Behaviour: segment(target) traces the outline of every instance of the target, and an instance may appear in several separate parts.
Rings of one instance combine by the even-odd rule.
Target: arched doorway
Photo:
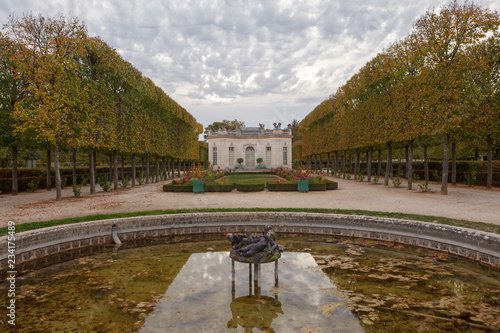
[[[250,146],[246,148],[245,153],[245,167],[248,168],[255,168],[255,149],[252,147]]]

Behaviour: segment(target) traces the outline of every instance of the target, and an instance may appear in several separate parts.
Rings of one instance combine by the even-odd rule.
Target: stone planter
[[[299,192],[309,192],[309,180],[300,180],[299,178],[297,188]]]
[[[242,169],[244,167],[240,164],[238,167],[238,169]]]

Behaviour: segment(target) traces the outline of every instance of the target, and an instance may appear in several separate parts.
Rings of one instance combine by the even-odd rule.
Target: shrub
[[[264,190],[265,186],[265,184],[263,183],[240,183],[235,185],[238,191],[243,191],[247,192],[260,191]]]
[[[64,188],[66,186],[67,182],[67,178],[65,177],[63,178],[61,178],[61,188]]]
[[[144,178],[145,174],[144,176],[144,171],[142,171],[139,173],[138,184],[141,185],[144,183],[145,179]]]
[[[271,182],[267,183],[267,189],[270,191],[297,191],[297,184],[295,183],[280,183]]]
[[[326,186],[326,190],[334,190],[338,189],[338,184],[337,182],[329,181],[325,184]]]
[[[106,192],[107,192],[111,189],[113,182],[108,180],[108,175],[106,174],[99,177],[98,177],[97,181],[101,188]]]
[[[379,180],[379,176],[378,175],[374,175],[376,176],[373,176],[373,182],[374,184],[378,184]]]
[[[174,188],[174,192],[193,192],[193,186],[192,184],[190,185],[175,185]]]
[[[438,182],[442,182],[442,178],[441,174],[437,171],[434,171],[433,174],[433,178]]]
[[[472,172],[468,173],[465,174],[465,182],[467,186],[472,187],[475,183],[477,179],[475,170],[474,172],[473,170]]]
[[[125,176],[123,180],[122,178],[122,184],[121,182],[120,186],[125,189],[125,187],[126,189],[128,185],[130,182],[131,178],[129,176]]]
[[[34,192],[39,188],[41,180],[41,177],[37,177],[37,179],[32,181],[28,183],[28,187],[29,187],[28,191],[33,192]]]
[[[325,191],[326,189],[326,184],[324,183],[310,183],[309,186],[309,191]]]
[[[163,186],[163,191],[166,192],[173,192],[174,190],[174,186],[176,185],[172,184],[166,184],[164,185]]]
[[[222,184],[220,185],[216,183],[212,183],[205,186],[205,191],[208,192],[230,192],[234,189],[234,185],[229,183],[230,184]]]
[[[431,190],[428,186],[428,182],[427,181],[423,182],[425,183],[419,184],[418,185],[422,192],[429,192]]]

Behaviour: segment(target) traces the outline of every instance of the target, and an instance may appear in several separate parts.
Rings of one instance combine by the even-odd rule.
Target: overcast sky
[[[2,0],[0,4],[0,20],[4,24],[12,13],[19,17],[28,12],[54,18],[60,14],[76,17],[86,25],[91,35],[98,35],[181,105],[205,126],[215,121],[226,119],[243,120],[248,127],[264,123],[268,129],[274,122],[289,123],[294,119],[301,120],[386,46],[409,34],[413,23],[429,8],[450,3],[443,0],[330,0],[284,1],[262,0],[209,0],[205,1],[177,0],[110,1],[106,0]],[[500,0],[480,0],[475,3],[500,11]]]

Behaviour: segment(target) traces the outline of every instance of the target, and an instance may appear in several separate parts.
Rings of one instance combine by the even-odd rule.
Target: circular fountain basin
[[[286,248],[276,267],[274,263],[261,264],[258,270],[248,264],[233,262],[229,256],[230,245],[226,240],[192,241],[192,236],[151,239],[149,246],[136,247],[132,241],[119,246],[107,246],[89,256],[82,257],[19,275],[16,281],[16,332],[68,331],[83,332],[359,332],[493,332],[500,329],[500,271],[444,253],[389,242],[317,235],[297,236],[283,234],[276,240]],[[4,282],[0,287],[0,299],[5,305],[8,285]],[[0,332],[10,331],[5,318],[0,320]]]

